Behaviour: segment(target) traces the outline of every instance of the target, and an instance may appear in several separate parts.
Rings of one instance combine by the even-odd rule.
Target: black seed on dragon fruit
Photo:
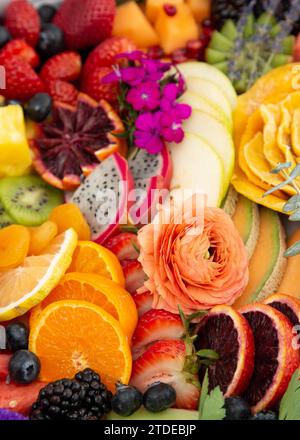
[[[127,216],[130,205],[128,201],[130,192],[134,190],[132,177],[126,159],[116,153],[107,158],[99,165],[95,169],[84,181],[72,196],[71,202],[78,205],[90,226],[92,233],[92,240],[98,243],[102,243],[118,228],[120,224],[127,224]]]

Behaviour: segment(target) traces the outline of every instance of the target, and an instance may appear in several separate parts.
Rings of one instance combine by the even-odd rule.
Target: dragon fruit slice
[[[127,216],[130,205],[128,203],[128,193],[134,189],[132,176],[129,170],[128,163],[125,158],[116,153],[106,159],[89,175],[75,192],[71,200],[72,203],[77,204],[84,215],[91,228],[92,234],[92,240],[101,244],[118,228],[120,224],[127,224]]]
[[[135,201],[134,210],[131,210],[130,214],[131,222],[134,224],[147,224],[155,214],[156,210],[155,208],[158,202],[162,202],[165,195],[163,192],[158,193],[156,190],[168,190],[172,176],[172,162],[166,145],[159,154],[149,154],[145,149],[135,149],[128,159],[129,168],[134,180],[135,190]]]

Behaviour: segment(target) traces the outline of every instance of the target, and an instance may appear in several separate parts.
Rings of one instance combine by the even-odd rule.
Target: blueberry
[[[41,19],[42,23],[50,23],[52,20],[56,12],[56,8],[52,5],[48,4],[44,4],[38,8],[38,12]]]
[[[176,400],[176,393],[174,389],[171,385],[164,383],[159,382],[155,383],[148,388],[143,397],[143,404],[145,408],[149,411],[154,413],[163,411],[173,406]]]
[[[59,53],[63,51],[64,47],[64,36],[62,30],[53,24],[49,23],[43,23],[38,44],[38,50],[42,57],[47,58]]]
[[[251,420],[277,420],[278,418],[276,413],[272,411],[264,411],[266,412],[261,412],[256,414],[249,419]]]
[[[15,352],[22,349],[27,349],[28,347],[28,329],[25,324],[21,323],[15,323],[8,325],[6,328],[6,334],[7,348],[12,351]]]
[[[123,417],[127,417],[131,415],[137,411],[141,407],[143,399],[142,393],[136,388],[132,386],[128,386],[120,384],[118,384],[116,394],[112,397],[111,405],[114,412]]]
[[[40,370],[40,362],[37,356],[33,353],[27,350],[19,350],[13,354],[9,362],[8,370],[9,370],[10,377],[14,382],[22,384],[27,384],[31,383],[36,380],[39,374]]]
[[[237,397],[233,396],[235,397],[230,397],[225,399],[225,403],[226,415],[225,419],[228,420],[248,420],[251,415],[250,407],[246,401],[240,397]]]
[[[12,38],[7,28],[3,26],[0,26],[0,49],[9,41],[12,39]]]
[[[52,108],[52,98],[46,93],[38,93],[31,98],[25,105],[25,112],[28,117],[32,120],[36,122],[40,122],[46,119],[50,113]]]

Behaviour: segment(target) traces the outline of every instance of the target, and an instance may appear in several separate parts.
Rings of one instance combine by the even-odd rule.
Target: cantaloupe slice
[[[159,43],[159,39],[157,34],[152,26],[140,8],[135,1],[130,1],[127,3],[123,4],[117,8],[112,35],[119,37],[126,37],[132,40],[136,44],[138,48],[146,48],[160,44]]]
[[[186,0],[187,5],[189,6],[197,22],[200,23],[204,20],[210,17],[211,13],[211,0]]]
[[[151,23],[155,23],[158,16],[160,12],[163,8],[165,4],[177,6],[184,3],[184,0],[146,0],[145,11],[146,15],[148,19]],[[197,0],[195,1],[199,1],[201,0]]]
[[[231,217],[233,216],[236,209],[237,203],[239,198],[239,194],[235,191],[234,187],[231,185],[228,190],[226,197],[223,201],[221,208]]]
[[[249,268],[250,276],[248,285],[242,295],[233,306],[238,309],[243,306],[257,301],[261,301],[272,294],[277,291],[285,271],[287,260],[283,255],[286,249],[285,233],[279,218],[278,214],[265,208],[261,208],[260,213],[260,231],[258,241],[252,257],[249,264]]]
[[[300,260],[300,255],[288,258],[286,270],[284,276],[280,285],[278,289],[278,292],[290,295],[295,297],[300,298],[300,284],[299,280]],[[288,240],[288,248],[294,244],[300,240],[300,229],[297,229]]]
[[[177,5],[177,13],[173,16],[169,16],[164,9],[160,11],[155,24],[155,29],[158,35],[161,47],[167,55],[173,53],[175,50],[186,46],[187,42],[190,40],[198,39],[199,37],[200,30],[190,9],[186,4]],[[131,24],[135,24],[134,19]]]
[[[232,217],[232,219],[237,229],[238,230],[247,250],[250,259],[257,245],[258,240],[260,231],[260,217],[258,205],[257,205],[248,199],[243,196],[239,195],[235,211]]]

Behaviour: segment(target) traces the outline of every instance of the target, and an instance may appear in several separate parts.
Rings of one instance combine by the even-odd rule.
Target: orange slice
[[[104,247],[90,241],[79,241],[74,253],[71,265],[68,271],[71,272],[94,273],[105,277],[123,286],[125,285],[125,280],[122,268],[116,255]]]
[[[16,268],[8,270],[4,272],[0,272],[0,321],[10,320],[16,317],[24,314],[30,309],[42,301],[47,296],[60,280],[69,266],[77,243],[77,234],[73,229],[69,229],[64,233],[56,237],[46,248],[41,255],[26,257],[22,264]]]
[[[40,380],[48,382],[64,378],[71,378],[78,372],[87,367],[91,368],[100,374],[102,380],[109,389],[114,391],[116,382],[128,383],[131,375],[132,359],[129,345],[119,323],[106,311],[100,307],[84,301],[67,300],[53,303],[44,309],[30,332],[29,349],[37,355],[41,362]]]
[[[30,235],[26,227],[18,225],[11,225],[0,230],[0,271],[5,271],[16,267],[20,265],[24,260],[27,255],[29,247],[30,241]],[[1,293],[1,286],[0,291]],[[1,280],[1,274],[0,277]]]
[[[66,300],[79,300],[89,302],[101,307],[113,316],[120,324],[125,334],[131,338],[136,326],[138,318],[136,307],[134,301],[129,293],[121,287],[112,281],[108,280],[101,276],[93,274],[75,273],[69,273],[64,276],[60,282],[45,299],[45,300],[32,310],[29,323],[33,326],[38,319],[42,311],[50,304],[57,301]]]

